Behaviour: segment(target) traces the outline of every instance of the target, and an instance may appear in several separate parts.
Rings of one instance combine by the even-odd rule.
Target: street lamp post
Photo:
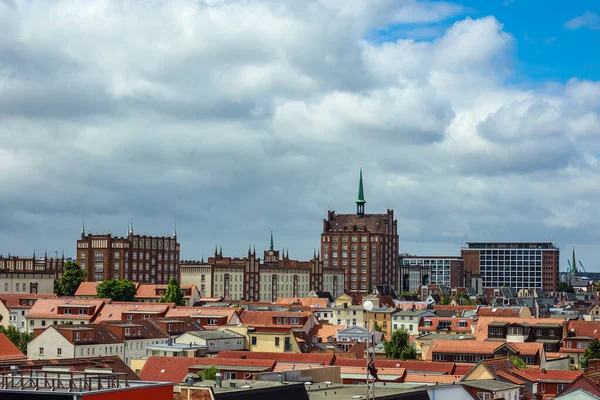
[[[367,394],[366,399],[368,400],[374,398],[374,385],[375,383],[374,380],[371,386],[369,377],[370,373],[370,363],[372,360],[372,356],[369,350],[370,329],[369,322],[369,312],[373,309],[374,305],[373,302],[369,301],[364,302],[363,307],[366,312],[366,325],[367,329],[366,348],[366,382]]]

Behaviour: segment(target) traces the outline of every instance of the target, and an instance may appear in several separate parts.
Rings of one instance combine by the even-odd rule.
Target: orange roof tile
[[[136,293],[135,298],[158,298],[163,297],[156,294],[156,289],[165,289],[169,286],[166,284],[140,284],[137,289]],[[180,288],[184,290],[191,289],[193,290],[195,287],[195,285],[185,284],[181,284]],[[189,298],[191,296],[184,296],[185,298]]]
[[[244,357],[246,359],[261,359],[274,360],[280,363],[292,363],[315,364],[332,365],[335,358],[334,354],[312,353],[285,353],[263,352],[237,351],[232,351],[226,350],[218,353],[216,358],[240,358]]]
[[[0,333],[0,360],[25,360],[28,358],[2,333]]]
[[[586,336],[594,338],[600,339],[600,324],[596,321],[578,321],[569,321],[568,326],[568,334],[571,336]]]
[[[53,318],[60,315],[60,319],[64,320],[68,319],[91,320],[95,317],[104,305],[112,301],[109,299],[97,299],[60,297],[62,298],[55,298],[39,299],[34,305],[28,313],[27,318]],[[78,305],[89,306],[95,306],[95,310],[93,315],[80,315],[58,314],[58,308],[62,306],[65,307],[77,307]]]
[[[277,311],[249,311],[245,310],[240,316],[241,321],[243,325],[264,326],[273,326],[273,318],[279,317],[284,318],[309,318],[312,314],[309,312],[299,312]],[[278,324],[274,326],[298,327],[304,323],[300,322],[299,324]]]
[[[377,373],[379,376],[383,375],[404,376],[406,370],[403,368],[387,368],[377,367]],[[366,375],[366,367],[364,366],[361,367],[357,366],[340,366],[340,374],[351,374]],[[363,359],[363,365],[365,362]]]
[[[479,341],[485,341],[488,337],[488,325],[493,322],[523,323],[526,323],[531,325],[542,324],[555,323],[560,324],[564,323],[564,319],[554,318],[531,318],[509,317],[491,317],[483,316],[478,318],[476,325],[474,336]]]
[[[428,353],[428,360],[432,359],[434,353],[447,353],[470,354],[493,354],[496,349],[504,345],[507,345],[515,350],[521,355],[534,355],[541,352],[543,348],[543,344],[530,342],[524,343],[519,343],[489,342],[469,341],[467,346],[463,341],[457,340],[443,340],[433,340]]]
[[[512,370],[513,373],[522,377],[532,382],[536,382],[539,378],[540,381],[549,380],[559,380],[572,381],[576,379],[584,373],[582,371],[562,370],[549,370],[524,369],[520,370]]]
[[[58,296],[55,294],[24,294],[0,294],[0,301],[2,301],[8,309],[18,308],[29,309],[34,305],[25,304],[21,304],[21,300],[35,300],[49,298],[55,298]],[[29,303],[29,301],[26,302]]]
[[[522,311],[522,307],[480,307],[477,311],[477,316],[512,317],[518,317]]]
[[[76,292],[75,291],[75,296],[86,296],[95,297],[97,294],[97,286],[102,282],[81,282]]]
[[[451,374],[456,365],[452,362],[437,362],[414,360],[375,360],[375,365],[378,369],[379,367],[392,368],[403,368],[409,372],[434,372],[446,374]],[[335,357],[333,365],[339,366],[362,366],[366,360],[362,359],[344,359]]]
[[[299,304],[303,306],[308,306],[314,308],[323,308],[327,307],[328,299],[326,298],[319,298],[310,297],[306,298],[278,298],[275,304],[282,304],[286,305]]]
[[[458,306],[444,305],[433,305],[433,309],[437,311],[457,311],[474,310],[478,307],[477,306],[457,305]]]
[[[210,316],[223,316],[227,317],[227,321],[228,323],[236,313],[239,313],[244,309],[235,307],[227,308],[229,307],[205,307],[183,306],[177,306],[169,309],[166,316],[168,317],[185,316],[189,316],[202,317],[203,315]]]
[[[457,382],[461,380],[463,376],[461,375],[451,375],[429,374],[420,374],[410,373],[405,376],[404,382],[421,383],[438,383],[440,384]]]
[[[106,321],[123,320],[123,314],[128,312],[135,313],[141,313],[144,311],[153,312],[151,313],[160,312],[163,316],[175,303],[154,303],[132,302],[114,302],[105,305],[95,318],[94,322]]]
[[[325,324],[321,325],[316,325],[313,329],[312,336],[316,336],[320,338],[322,342],[328,342],[328,337],[332,337],[337,338],[337,331],[345,327],[342,325],[332,325]]]

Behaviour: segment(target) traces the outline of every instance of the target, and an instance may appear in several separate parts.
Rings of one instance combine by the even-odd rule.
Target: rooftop
[[[520,388],[520,385],[494,380],[488,380],[480,379],[482,380],[464,381],[462,383],[463,385],[479,389],[487,390],[492,391],[501,391],[513,389]]]

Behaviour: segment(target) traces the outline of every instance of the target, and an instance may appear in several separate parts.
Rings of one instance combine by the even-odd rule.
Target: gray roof
[[[460,381],[463,385],[480,389],[492,391],[498,391],[507,390],[520,387],[520,385],[493,380],[476,380],[472,381]]]
[[[243,338],[244,336],[235,332],[228,330],[205,330],[203,331],[190,331],[183,334],[178,337],[180,337],[186,334],[190,334],[199,338],[207,340],[221,339],[234,338]]]

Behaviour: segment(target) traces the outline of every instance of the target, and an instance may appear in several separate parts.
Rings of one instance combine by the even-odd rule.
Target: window
[[[74,335],[74,340],[80,340],[80,334],[79,332],[75,332]]]
[[[251,339],[251,343],[254,347],[257,343],[257,338],[256,336],[252,336]]]
[[[572,348],[572,343],[571,341],[567,341],[566,343],[566,347],[568,348]]]
[[[211,326],[217,325],[217,319],[209,319],[208,321],[208,325],[213,325]]]
[[[279,347],[280,343],[280,339],[281,338],[277,337],[275,339],[275,346],[278,347]]]
[[[79,310],[78,314],[81,315],[86,315],[86,310],[84,309],[79,309]]]
[[[62,356],[62,348],[57,348],[57,356],[60,357]]]
[[[557,393],[559,393],[564,390],[565,386],[565,384],[558,384],[557,387]]]
[[[554,337],[556,333],[556,331],[552,329],[553,330],[549,330],[549,336]]]
[[[42,356],[44,355],[44,349],[45,348],[41,347],[39,349],[39,355]]]
[[[545,383],[541,383],[540,387],[541,386],[540,392],[542,393],[545,393]]]
[[[477,395],[478,398],[482,400],[490,400],[491,396],[490,393],[486,392],[478,392]]]

